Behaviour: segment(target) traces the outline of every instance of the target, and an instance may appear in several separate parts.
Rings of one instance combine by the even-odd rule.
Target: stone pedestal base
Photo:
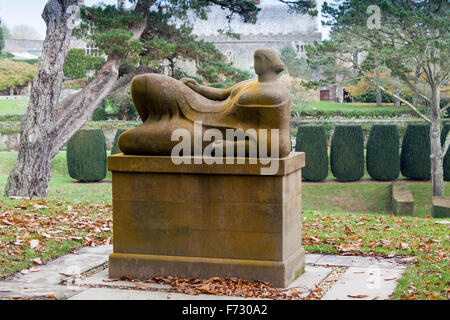
[[[177,276],[207,278],[216,276],[223,277],[236,277],[248,280],[264,280],[278,287],[286,287],[304,270],[304,251],[301,247],[301,169],[304,165],[304,153],[292,153],[286,158],[273,160],[278,162],[278,170],[275,175],[261,175],[261,168],[266,166],[258,164],[239,164],[227,165],[187,164],[175,165],[170,157],[114,155],[108,158],[108,165],[113,177],[113,253],[110,257],[109,276],[114,279],[128,274],[137,279],[145,279],[155,276]]]

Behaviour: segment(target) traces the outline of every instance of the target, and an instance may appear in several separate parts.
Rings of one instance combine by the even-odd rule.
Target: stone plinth
[[[450,197],[447,197],[444,196],[440,197],[433,197],[432,200],[432,216],[435,218],[450,218]]]
[[[114,279],[128,274],[137,279],[145,279],[155,276],[171,275],[175,276],[207,278],[215,276],[226,277],[237,277],[248,280],[265,280],[275,286],[286,287],[304,270],[304,250],[301,246],[301,169],[304,165],[304,153],[291,153],[288,158],[278,159],[279,169],[275,175],[261,175],[261,164],[187,164],[175,165],[169,156],[126,156],[121,154],[108,157],[108,168],[112,171],[113,193],[113,253],[110,257],[109,276]]]
[[[412,193],[409,189],[406,183],[393,183],[392,188],[392,206],[394,215],[402,215],[413,216],[414,208],[414,201]]]

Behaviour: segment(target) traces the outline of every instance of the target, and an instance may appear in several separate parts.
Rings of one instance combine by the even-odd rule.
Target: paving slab
[[[308,264],[312,265],[316,263],[323,255],[319,254],[314,254],[309,253],[305,254],[305,264],[308,265]]]
[[[8,279],[0,281],[0,298],[20,297],[25,298],[38,298],[51,295],[60,298],[70,298],[74,300],[171,300],[194,300],[251,299],[249,298],[208,295],[191,295],[168,292],[172,286],[153,283],[118,281],[111,281],[108,276],[108,268],[98,271],[82,280],[81,274],[92,269],[97,268],[108,261],[109,255],[112,251],[112,246],[98,246],[100,247],[84,248],[72,254],[65,255],[39,267],[39,271],[25,274],[18,273]],[[386,299],[392,294],[405,267],[395,259],[379,259],[371,257],[326,255],[318,254],[306,254],[306,262],[305,273],[292,283],[286,290],[296,290],[300,296],[306,296],[318,285],[329,276],[334,266],[344,266],[349,268],[330,289],[322,299],[370,299],[376,297],[380,299]],[[148,290],[139,290],[139,284],[145,284]]]
[[[302,291],[299,295],[301,297],[305,297],[318,285],[331,273],[332,269],[323,267],[315,267],[306,265],[304,273],[290,285],[287,289],[298,289]]]
[[[374,267],[350,267],[322,298],[322,300],[370,300],[375,299],[380,300],[389,299],[390,296],[394,291],[397,285],[397,281],[401,276],[404,270],[399,268],[393,268],[391,269]]]
[[[140,290],[126,290],[107,288],[92,288],[73,296],[68,300],[268,300],[266,299],[260,299],[229,296],[203,295],[205,294],[195,295],[190,295],[178,293],[159,292]]]
[[[101,254],[99,255],[109,256],[113,251],[113,245],[100,245],[102,246],[88,247],[84,247],[75,252],[75,254],[82,254],[86,253],[93,254]]]
[[[137,287],[137,284],[141,284],[146,286],[149,288],[165,290],[173,288],[169,285],[166,285],[154,283],[148,283],[140,281],[132,281],[134,282],[126,281],[111,281],[108,276],[108,269],[104,269],[99,272],[94,274],[91,276],[81,280],[80,284],[88,286],[96,286],[94,285],[109,287],[119,287],[128,288],[132,289]]]
[[[57,298],[67,298],[72,296],[82,291],[82,288],[77,288],[59,285],[53,285],[38,283],[29,283],[18,281],[0,281],[0,299],[5,298],[31,298],[46,297],[53,296]]]
[[[50,284],[55,285],[59,284],[66,276],[60,274],[77,275],[97,267],[107,262],[110,254],[112,251],[112,246],[101,246],[97,247],[84,248],[74,253],[65,255],[47,263],[47,264],[39,266],[40,272],[31,272],[27,274],[18,273],[11,277],[10,280],[34,283]]]
[[[367,267],[390,268],[395,268],[404,269],[405,265],[401,264],[395,259],[378,259],[374,257],[350,256],[327,255],[323,255],[313,264],[318,265],[343,266],[348,267]]]

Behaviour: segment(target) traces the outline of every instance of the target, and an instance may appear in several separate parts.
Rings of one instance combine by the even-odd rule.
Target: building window
[[[299,54],[304,53],[304,44],[302,42],[298,41],[296,43],[295,41],[295,46],[294,46],[296,50],[297,53]]]
[[[93,44],[87,44],[86,47],[86,54],[92,56],[98,56],[100,55],[99,52],[98,48]]]

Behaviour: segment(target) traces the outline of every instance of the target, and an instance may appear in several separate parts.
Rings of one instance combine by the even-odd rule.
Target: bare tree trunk
[[[382,106],[382,93],[380,88],[378,87],[376,87],[376,106]],[[376,72],[376,83],[379,83],[380,75],[380,73],[378,69]]]
[[[414,78],[414,87],[417,89],[420,76],[421,71],[421,67],[419,64],[416,68]],[[417,106],[419,102],[419,94],[416,92],[414,92],[412,98],[412,103]]]
[[[68,6],[77,4],[78,0],[52,0],[46,4],[42,16],[47,25],[47,34],[43,46],[42,56],[39,62],[38,70],[30,96],[29,106],[25,115],[22,120],[20,141],[18,158],[8,178],[5,188],[5,196],[24,196],[29,197],[46,195],[48,185],[50,178],[51,153],[54,147],[52,141],[55,136],[52,128],[57,116],[57,108],[63,77],[63,66],[69,46],[72,30],[66,25],[69,15],[65,12]]]
[[[42,57],[39,62],[38,71],[31,93],[29,105],[27,112],[22,121],[21,135],[18,158],[8,178],[5,188],[5,196],[36,197],[46,197],[51,174],[50,169],[51,162],[58,152],[76,131],[80,129],[89,118],[95,109],[111,90],[118,77],[121,58],[110,56],[94,80],[79,93],[67,98],[61,103],[59,99],[63,77],[63,67],[69,47],[72,31],[67,25],[67,21],[70,15],[66,13],[67,6],[78,4],[78,0],[51,0],[47,4],[42,15],[47,25],[47,34],[43,46]],[[145,28],[145,22],[134,31],[133,38],[139,38]],[[142,4],[138,2],[137,9],[142,9]],[[148,5],[143,10],[148,9]]]
[[[400,100],[398,98],[394,98],[394,104],[395,108],[399,108],[401,104]],[[394,92],[398,97],[399,93],[399,89],[398,86],[395,86],[394,88]]]
[[[430,157],[431,163],[431,172],[432,182],[433,196],[444,196],[443,169],[443,156],[440,138],[441,133],[440,122],[440,89],[438,85],[432,87],[432,95],[431,118],[430,133],[431,153]]]

